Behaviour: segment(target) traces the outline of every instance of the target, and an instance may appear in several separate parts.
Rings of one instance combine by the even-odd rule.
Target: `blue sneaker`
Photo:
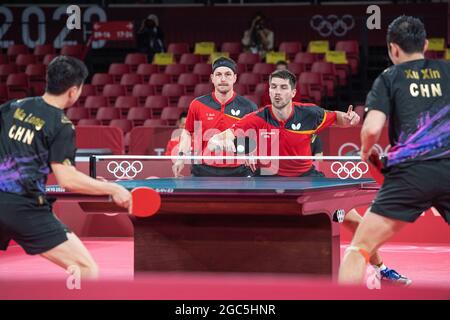
[[[405,286],[409,286],[412,282],[410,279],[400,274],[396,271],[393,269],[387,268],[383,270],[380,270],[381,280],[389,281],[393,283]]]

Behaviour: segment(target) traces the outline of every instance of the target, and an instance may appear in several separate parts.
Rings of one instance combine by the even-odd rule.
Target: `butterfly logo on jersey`
[[[295,131],[300,130],[301,126],[301,123],[297,123],[299,124],[291,124],[292,131],[293,130],[297,130]]]
[[[242,110],[237,110],[231,109],[231,113],[232,115],[237,117],[238,116],[240,115],[241,111]]]

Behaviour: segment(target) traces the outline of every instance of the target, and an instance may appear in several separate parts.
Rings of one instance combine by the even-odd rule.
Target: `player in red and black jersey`
[[[274,71],[270,77],[270,96],[273,103],[245,117],[227,130],[214,136],[210,141],[208,145],[212,151],[215,147],[222,148],[237,137],[248,135],[248,132],[256,132],[258,141],[263,139],[268,140],[266,154],[280,156],[311,156],[311,137],[332,124],[344,127],[358,125],[360,118],[350,107],[347,113],[336,111],[327,111],[311,103],[301,103],[291,101],[296,93],[295,86],[297,77],[287,70]],[[281,176],[296,177],[309,175],[312,168],[312,160],[289,160],[280,162],[276,172],[270,173]],[[271,142],[278,138],[278,150],[272,150],[270,146],[277,145]]]
[[[191,149],[191,139],[193,142],[193,150],[195,155],[222,155],[222,153],[218,154],[212,153],[206,148],[208,140],[215,134],[223,131],[229,128],[246,115],[257,110],[257,106],[249,100],[239,95],[233,90],[233,86],[237,79],[236,69],[236,65],[234,61],[225,57],[221,57],[214,61],[212,68],[211,80],[214,85],[214,92],[197,98],[190,104],[185,127],[186,131],[181,134],[179,146],[179,155],[187,155]],[[235,162],[212,161],[193,165],[191,173],[195,176],[248,176],[253,174],[249,167]],[[181,171],[184,166],[184,160],[177,160],[173,166],[173,172],[176,177],[180,176]]]

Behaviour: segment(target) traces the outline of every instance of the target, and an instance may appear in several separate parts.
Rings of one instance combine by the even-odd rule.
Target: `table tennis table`
[[[340,260],[339,217],[353,208],[370,204],[379,188],[371,179],[292,178],[278,177],[227,178],[221,177],[185,177],[119,181],[121,185],[129,189],[145,186],[153,188],[160,193],[162,200],[161,208],[154,216],[146,218],[131,217],[134,228],[134,269],[136,273],[146,271],[221,272],[303,274],[336,277]],[[49,195],[61,199],[77,201],[84,212],[118,212],[124,210],[114,205],[106,196],[89,196],[69,193],[50,186],[48,190]]]

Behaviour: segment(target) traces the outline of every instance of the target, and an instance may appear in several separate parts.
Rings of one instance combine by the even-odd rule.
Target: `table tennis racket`
[[[161,199],[160,194],[153,189],[148,187],[140,187],[134,188],[131,192],[132,196],[132,200],[129,209],[129,213],[137,217],[149,217],[157,213],[161,205]]]
[[[254,139],[247,137],[236,137],[234,140],[235,149],[237,154],[242,154],[247,155],[255,150],[257,146],[255,139]]]
[[[381,185],[384,181],[384,177],[381,170],[383,169],[383,164],[380,158],[378,153],[374,150],[370,155],[367,161],[369,170],[369,172],[376,182],[380,184]]]

